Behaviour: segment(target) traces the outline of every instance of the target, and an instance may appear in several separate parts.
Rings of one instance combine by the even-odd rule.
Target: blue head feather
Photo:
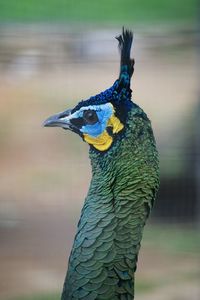
[[[96,112],[98,119],[98,121],[94,124],[90,125],[90,124],[83,125],[80,129],[81,132],[85,134],[87,134],[91,136],[96,137],[103,133],[107,126],[107,123],[110,117],[113,115],[114,111],[113,106],[109,103],[104,103],[106,104],[84,106],[74,113],[73,116],[75,118],[82,118],[85,110],[92,110]]]

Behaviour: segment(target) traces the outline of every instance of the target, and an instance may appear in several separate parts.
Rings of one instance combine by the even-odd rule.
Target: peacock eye
[[[92,125],[98,122],[98,117],[95,111],[93,110],[85,110],[83,113],[83,117],[84,119],[87,123],[88,124]]]

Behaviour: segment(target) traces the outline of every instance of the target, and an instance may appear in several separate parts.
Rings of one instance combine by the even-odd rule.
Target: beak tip
[[[49,127],[51,122],[49,120],[49,118],[47,119],[42,123],[42,127]]]
[[[48,127],[48,123],[46,119],[42,124],[42,127]]]
[[[42,124],[43,127],[54,127],[59,126],[59,119],[57,114],[52,116],[51,116],[46,119]]]
[[[66,110],[66,111],[59,113],[56,114],[51,116],[44,121],[42,125],[44,127],[68,127],[69,123],[68,125],[67,120],[64,120],[64,118],[69,116],[71,111],[72,110]]]

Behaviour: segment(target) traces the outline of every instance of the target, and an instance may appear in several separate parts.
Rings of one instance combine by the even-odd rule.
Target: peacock
[[[73,109],[69,109],[50,117],[44,122],[44,126],[51,127],[57,126],[77,133],[83,140],[89,144],[89,156],[91,161],[92,177],[88,193],[83,206],[68,264],[68,268],[61,298],[63,300],[92,300],[96,299],[115,300],[134,299],[134,277],[144,226],[154,203],[159,184],[159,169],[158,154],[151,124],[146,114],[138,105],[131,101],[132,91],[130,87],[130,82],[134,69],[134,59],[131,59],[130,55],[133,38],[133,33],[123,28],[121,33],[117,38],[121,57],[119,77],[112,86],[99,94],[88,99],[80,101]]]

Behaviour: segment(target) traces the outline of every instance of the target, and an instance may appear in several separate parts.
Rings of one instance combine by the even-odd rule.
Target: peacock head
[[[86,143],[98,151],[107,151],[122,134],[126,126],[127,117],[128,113],[133,106],[131,99],[130,79],[133,72],[134,60],[130,58],[130,53],[132,42],[132,32],[123,29],[122,35],[117,38],[119,42],[119,47],[121,54],[121,58],[120,73],[119,77],[111,87],[103,92],[86,100],[80,102],[72,109],[54,115],[50,117],[44,122],[44,126],[49,127],[61,127],[72,131],[80,135]]]

